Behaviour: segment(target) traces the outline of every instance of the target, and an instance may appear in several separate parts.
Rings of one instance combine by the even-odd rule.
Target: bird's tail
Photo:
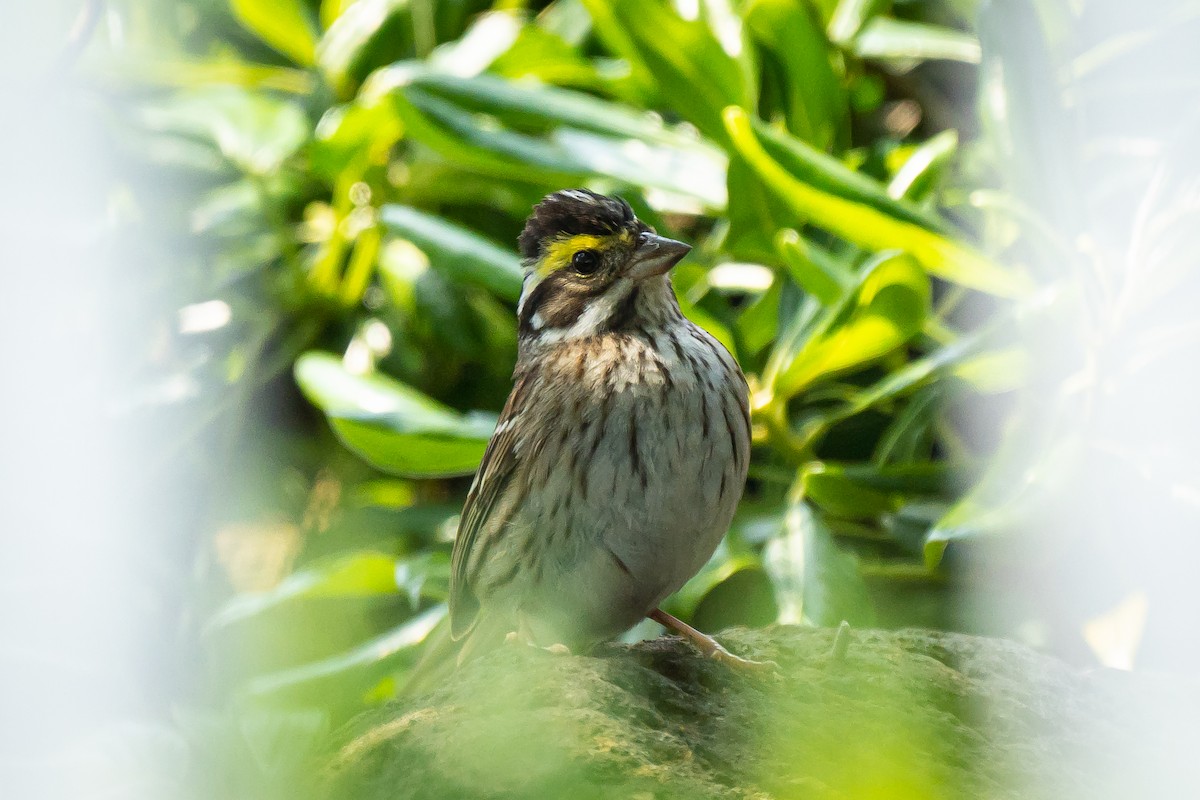
[[[430,691],[451,675],[460,666],[502,644],[512,626],[496,616],[484,612],[475,621],[471,628],[460,639],[454,640],[448,616],[441,620],[428,635],[421,655],[411,670],[400,695],[408,697]]]

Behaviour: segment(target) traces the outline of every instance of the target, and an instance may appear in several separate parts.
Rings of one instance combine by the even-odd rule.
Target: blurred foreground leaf
[[[323,564],[314,565],[292,574],[278,586],[267,592],[243,594],[232,599],[212,619],[210,626],[219,627],[233,624],[287,603],[302,599],[329,597],[358,597],[396,594],[398,590],[396,578],[396,561],[394,557],[375,551],[341,556]]]
[[[313,65],[316,48],[316,38],[305,5],[299,0],[230,0],[230,6],[239,21],[272,47],[298,64],[308,66]]]

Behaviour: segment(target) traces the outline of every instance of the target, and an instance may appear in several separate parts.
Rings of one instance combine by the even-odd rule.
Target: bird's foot
[[[772,661],[757,661],[740,657],[731,653],[712,637],[694,628],[660,609],[656,609],[648,615],[649,618],[678,633],[693,644],[707,657],[735,667],[756,670],[760,669],[777,670],[779,665]]]
[[[565,644],[559,643],[554,643],[547,646],[538,645],[526,627],[522,626],[522,629],[511,631],[505,636],[505,644],[521,644],[542,650],[553,655],[570,655],[571,651]]]

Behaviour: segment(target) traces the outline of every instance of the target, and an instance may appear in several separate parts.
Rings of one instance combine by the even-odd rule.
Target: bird
[[[682,315],[669,272],[692,248],[660,234],[638,218],[627,201],[580,188],[550,193],[534,207],[518,239],[524,278],[518,306],[518,356],[511,390],[468,493],[453,547],[449,599],[450,635],[460,646],[458,664],[505,639],[551,649],[581,652],[627,631],[647,616],[692,641],[706,655],[732,662],[744,662],[713,640],[658,607],[706,564],[728,529],[744,489],[751,449],[748,384],[735,358],[714,337]]]

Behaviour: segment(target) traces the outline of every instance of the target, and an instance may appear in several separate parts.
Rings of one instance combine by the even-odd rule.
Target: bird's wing
[[[472,627],[479,609],[479,602],[472,590],[470,568],[472,556],[480,532],[486,525],[498,499],[502,497],[518,472],[519,460],[517,452],[519,424],[519,418],[528,398],[527,390],[531,381],[525,376],[518,378],[501,414],[496,429],[486,449],[480,466],[465,502],[453,548],[450,590],[450,611],[452,636],[457,640]]]

